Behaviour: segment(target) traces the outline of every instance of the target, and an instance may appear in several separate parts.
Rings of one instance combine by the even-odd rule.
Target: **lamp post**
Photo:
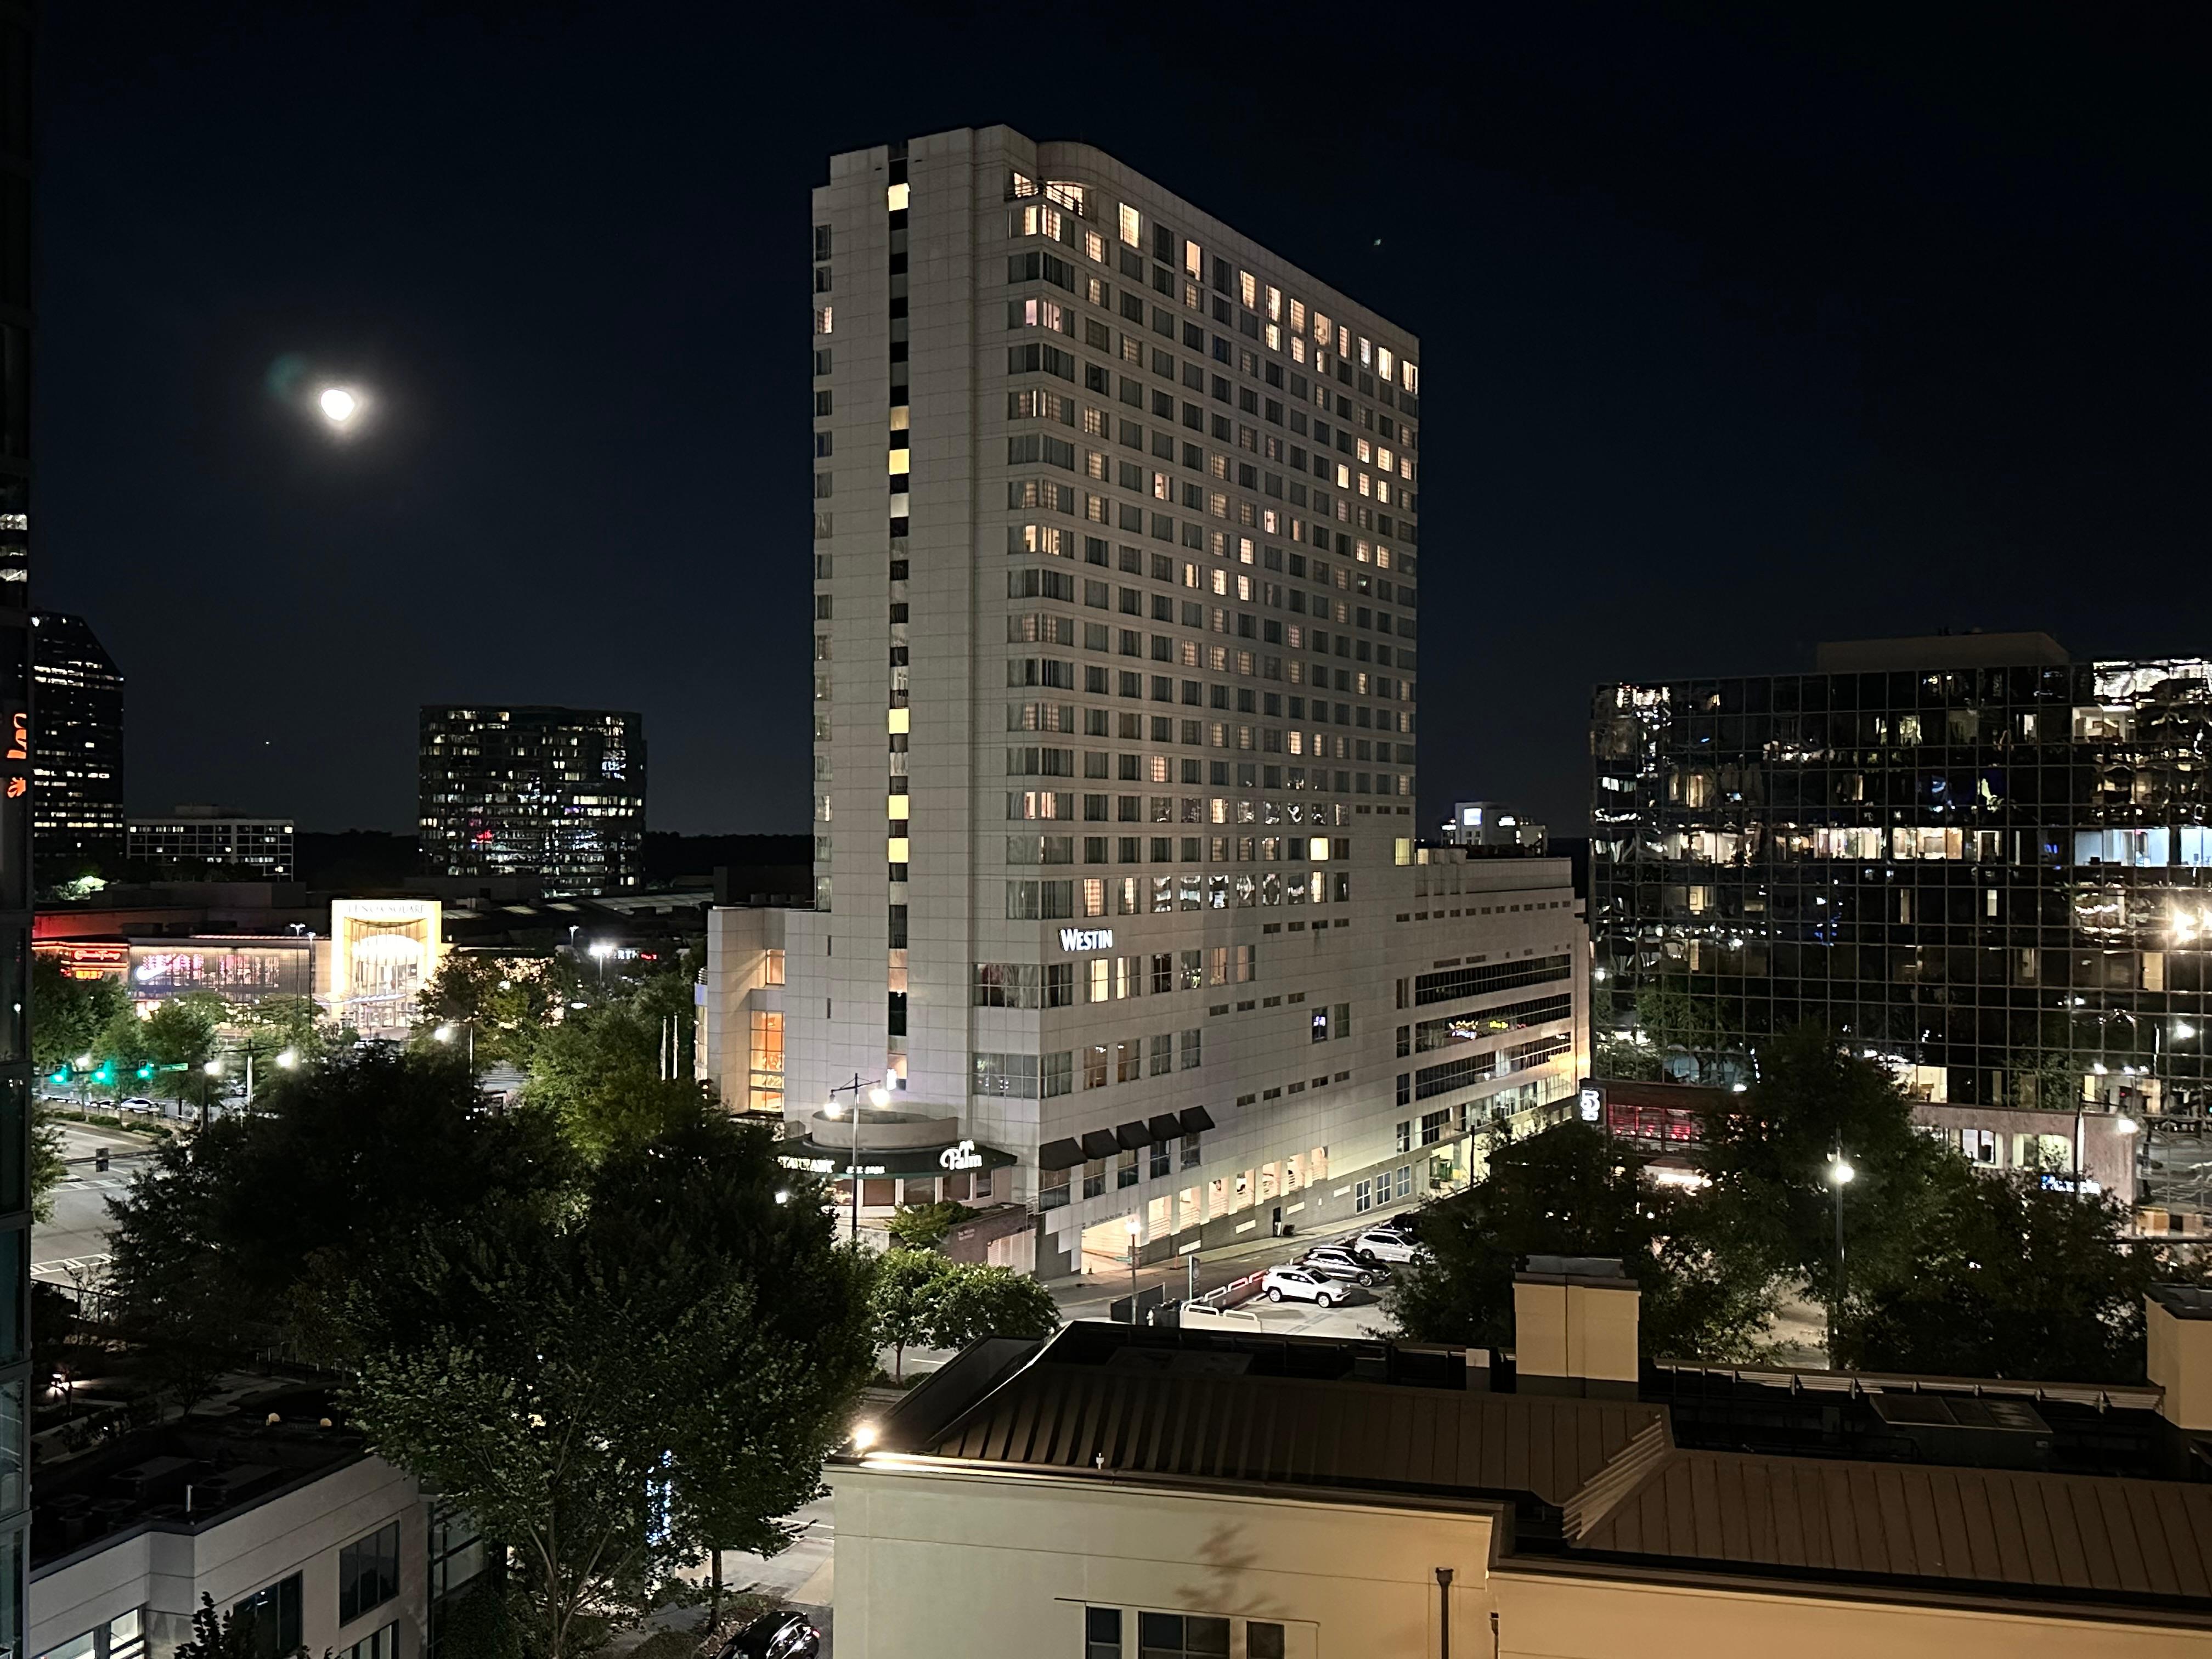
[[[1838,1149],[1832,1157],[1826,1174],[1833,1193],[1835,1280],[1828,1311],[1827,1344],[1831,1370],[1837,1369],[1837,1346],[1838,1317],[1845,1292],[1845,1257],[1843,1203],[1843,1188],[1853,1180],[1856,1172]]]
[[[1139,1217],[1133,1214],[1126,1223],[1128,1242],[1128,1257],[1131,1277],[1132,1297],[1131,1323],[1133,1328],[1139,1322],[1136,1305],[1138,1291],[1138,1248],[1140,1223]]]
[[[474,1070],[473,1042],[474,1034],[474,1020],[471,1016],[459,1022],[447,1022],[441,1024],[434,1030],[433,1036],[436,1041],[450,1044],[454,1039],[457,1025],[465,1031],[466,1061],[472,1074]]]
[[[861,1121],[860,1092],[866,1091],[870,1103],[880,1109],[888,1103],[889,1095],[879,1078],[874,1084],[865,1084],[857,1072],[848,1084],[830,1086],[828,1092],[830,1097],[824,1108],[824,1115],[834,1119],[847,1109],[841,1106],[836,1097],[842,1094],[852,1094],[853,1144],[848,1171],[851,1193],[850,1221],[850,1242],[857,1243],[860,1196],[860,1162]]]

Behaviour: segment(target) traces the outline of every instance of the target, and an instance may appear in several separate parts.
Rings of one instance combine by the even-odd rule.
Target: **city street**
[[[58,1284],[76,1284],[96,1275],[106,1260],[109,1224],[106,1201],[125,1188],[153,1150],[145,1136],[64,1122],[60,1124],[70,1173],[55,1188],[53,1220],[33,1224],[32,1241],[32,1277]],[[97,1172],[93,1163],[97,1151],[104,1146],[110,1153],[110,1169],[105,1173]]]

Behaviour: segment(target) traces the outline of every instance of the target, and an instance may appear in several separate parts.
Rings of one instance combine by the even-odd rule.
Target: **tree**
[[[878,1260],[870,1291],[875,1345],[895,1349],[894,1378],[902,1381],[903,1349],[909,1346],[957,1350],[993,1334],[1032,1340],[1049,1334],[1060,1322],[1056,1303],[1039,1282],[1007,1269],[951,1261],[931,1250],[895,1247]]]
[[[1006,1268],[975,1264],[949,1263],[950,1272],[937,1281],[928,1338],[933,1346],[957,1351],[990,1336],[1041,1340],[1060,1327],[1060,1310],[1050,1292],[1037,1279]]]
[[[895,1355],[894,1377],[902,1380],[904,1347],[926,1346],[932,1340],[938,1291],[952,1264],[932,1250],[897,1248],[886,1251],[876,1264],[871,1291],[871,1309],[876,1345],[892,1346]]]
[[[449,952],[419,997],[416,1036],[419,1042],[441,1026],[466,1027],[473,1031],[477,1061],[480,1066],[506,1064],[527,1069],[540,1036],[552,1027],[576,988],[573,958],[514,958]]]
[[[888,1231],[902,1244],[916,1250],[935,1248],[954,1227],[980,1212],[957,1201],[948,1200],[924,1205],[898,1206],[888,1224]]]
[[[1714,1183],[1705,1206],[1731,1252],[1805,1281],[1832,1307],[1837,1300],[1833,1188],[1827,1176],[1838,1151],[1855,1172],[1844,1194],[1849,1285],[1896,1278],[1907,1267],[1916,1237],[1948,1194],[1973,1174],[1957,1154],[1913,1127],[1909,1104],[1884,1066],[1850,1053],[1819,1026],[1808,1023],[1789,1030],[1761,1051],[1759,1079],[1708,1127],[1704,1166]]]
[[[129,993],[123,980],[108,978],[81,979],[66,975],[58,960],[47,955],[34,954],[33,963],[31,1045],[33,1065],[41,1074],[76,1062],[81,1056],[100,1054],[103,1034],[118,1015],[130,1013]]]
[[[213,1083],[204,1069],[216,1054],[218,1034],[234,1012],[227,1000],[212,992],[193,990],[161,1001],[143,1022],[143,1040],[147,1055],[170,1081],[173,1097],[181,1109],[188,1092],[198,1090],[204,1107]]]
[[[1642,1179],[1639,1159],[1593,1127],[1573,1121],[1522,1140],[1494,1140],[1486,1179],[1425,1212],[1421,1237],[1431,1260],[1400,1269],[1385,1294],[1385,1304],[1406,1334],[1418,1340],[1513,1346],[1513,1276],[1532,1254],[1617,1257],[1640,1287],[1642,1342],[1645,1352],[1686,1358],[1747,1359],[1759,1352],[1776,1302],[1773,1274],[1763,1263],[1714,1246],[1701,1198],[1650,1188]]]
[[[275,1077],[255,1114],[222,1118],[189,1139],[166,1143],[118,1200],[112,1200],[111,1301],[119,1328],[151,1353],[174,1350],[189,1380],[281,1339],[335,1359],[322,1304],[359,1262],[388,1252],[482,1201],[558,1188],[572,1164],[550,1122],[531,1113],[495,1115],[480,1110],[466,1070],[452,1056],[350,1049]]]
[[[686,1067],[678,1078],[665,1078],[662,1015],[642,997],[629,996],[570,1012],[541,1034],[532,1046],[531,1068],[524,1097],[554,1115],[574,1144],[588,1157],[599,1157],[617,1146],[650,1139],[667,1123],[693,1115],[705,1098],[705,1091]]]
[[[2116,1199],[2046,1189],[2032,1172],[1983,1173],[1945,1187],[1932,1215],[1914,1233],[1900,1268],[1863,1287],[1856,1283],[1839,1332],[1839,1346],[1847,1362],[1862,1369],[2099,1382],[2141,1382],[2144,1374],[2143,1296],[2149,1285],[2197,1276],[2151,1246],[2130,1243],[2124,1236],[2130,1218]]]
[[[219,1614],[211,1595],[203,1591],[201,1607],[191,1617],[192,1637],[177,1645],[175,1659],[299,1659],[308,1652],[303,1644],[282,1656],[273,1653],[273,1645],[262,1641],[255,1611],[235,1607]]]
[[[343,1304],[358,1369],[346,1398],[380,1454],[431,1481],[518,1554],[527,1651],[562,1659],[590,1647],[605,1620],[637,1617],[672,1574],[713,1547],[771,1553],[792,1536],[778,1520],[818,1492],[821,1460],[848,1435],[851,1405],[872,1368],[864,1260],[836,1244],[818,1188],[793,1180],[775,1161],[767,1132],[704,1108],[647,1139],[614,1146],[554,1204],[505,1199],[478,1206],[362,1272]]]
[[[51,1223],[53,1215],[54,1189],[67,1173],[62,1133],[43,1104],[33,1108],[29,1174],[33,1218],[40,1223]]]

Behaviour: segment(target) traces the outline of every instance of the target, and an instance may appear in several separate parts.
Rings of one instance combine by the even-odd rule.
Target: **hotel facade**
[[[1399,1203],[1466,1173],[1466,1122],[1570,1096],[1588,1049],[1582,930],[1564,861],[1431,851],[1414,843],[1419,653],[1420,351],[1419,339],[1097,150],[992,129],[951,131],[836,156],[812,200],[814,908],[789,915],[783,1021],[787,1121],[823,1174],[860,1170],[867,1209],[936,1195],[1033,1207],[1038,1271],[1067,1272],[1084,1256],[1157,1259],[1216,1237]]]

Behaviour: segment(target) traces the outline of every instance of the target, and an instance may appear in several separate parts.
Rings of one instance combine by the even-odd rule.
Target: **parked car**
[[[1277,1304],[1285,1300],[1312,1301],[1326,1310],[1347,1300],[1352,1293],[1348,1287],[1327,1276],[1294,1265],[1270,1268],[1262,1280],[1263,1291],[1267,1299]]]
[[[1371,1262],[1405,1263],[1422,1260],[1427,1254],[1415,1239],[1394,1230],[1376,1228],[1361,1233],[1352,1239],[1348,1247],[1352,1254],[1360,1260]]]
[[[1293,1264],[1316,1273],[1369,1287],[1389,1281],[1390,1270],[1377,1261],[1363,1261],[1342,1246],[1323,1245],[1310,1249]]]
[[[798,1613],[788,1610],[767,1613],[740,1628],[720,1650],[717,1659],[817,1659],[821,1649],[821,1633]]]
[[[158,1109],[151,1099],[141,1097],[123,1098],[117,1103],[120,1112],[153,1114]]]
[[[1398,1212],[1391,1216],[1384,1225],[1388,1230],[1401,1233],[1409,1238],[1419,1239],[1424,1212],[1417,1209]]]

